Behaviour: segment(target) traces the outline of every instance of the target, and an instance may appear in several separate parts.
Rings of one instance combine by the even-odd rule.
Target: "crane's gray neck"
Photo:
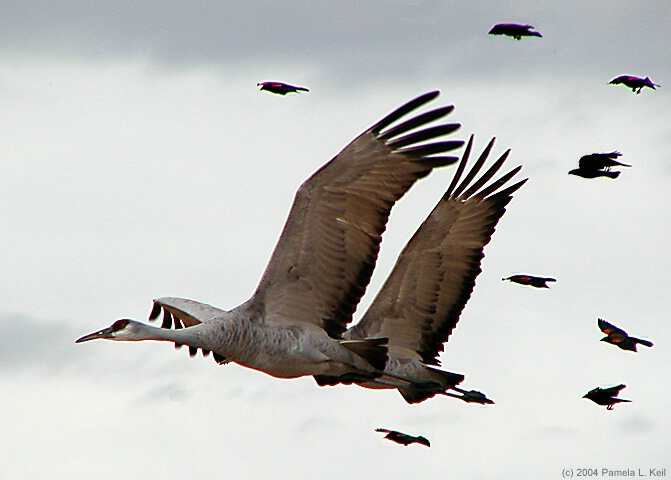
[[[216,325],[205,323],[186,328],[174,330],[156,327],[139,322],[133,322],[132,327],[132,336],[124,339],[139,341],[149,340],[174,342],[174,343],[212,351],[217,351],[218,345],[216,331],[224,332]]]

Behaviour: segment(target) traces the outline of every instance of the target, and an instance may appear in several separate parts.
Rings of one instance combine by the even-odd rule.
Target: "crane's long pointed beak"
[[[77,339],[75,343],[80,343],[92,340],[99,339],[103,339],[110,338],[110,334],[112,329],[108,327],[102,330],[82,336],[81,338]]]

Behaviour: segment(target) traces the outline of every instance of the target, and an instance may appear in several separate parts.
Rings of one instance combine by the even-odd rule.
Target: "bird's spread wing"
[[[625,336],[627,335],[626,332],[619,328],[604,320],[599,318],[598,321],[598,325],[602,332],[608,335],[615,333]]]
[[[609,396],[613,397],[617,396],[622,389],[626,388],[626,385],[622,384],[619,385],[602,389],[602,392],[608,395]]]
[[[579,163],[579,168],[583,170],[597,170],[605,167],[602,165],[603,161],[599,157],[597,153],[592,153],[594,154],[585,155],[580,158]]]
[[[345,336],[351,338],[389,337],[389,353],[399,358],[414,358],[423,360],[427,364],[439,365],[437,357],[458,321],[461,313],[472,292],[484,253],[483,248],[489,241],[512,195],[526,180],[502,188],[522,167],[517,167],[488,186],[484,186],[503,164],[510,151],[505,152],[478,180],[474,180],[493,147],[493,139],[461,183],[459,178],[465,169],[472,146],[472,135],[451,185],[441,200],[402,251],[389,277],[361,321],[348,330]]]
[[[154,300],[152,310],[149,316],[149,320],[156,320],[163,311],[162,323],[161,328],[172,328],[179,329],[194,326],[201,323],[209,321],[221,315],[225,311],[213,306],[200,302],[183,298],[171,297],[163,297]]]
[[[178,329],[191,327],[199,324],[208,322],[220,316],[224,311],[216,307],[206,304],[188,299],[173,297],[163,297],[154,300],[152,309],[149,316],[149,320],[153,321],[158,319],[162,314],[161,328],[170,329]],[[215,361],[220,364],[228,363],[229,359],[213,351],[213,356]],[[198,349],[194,347],[189,347],[189,352],[192,357],[196,355]],[[210,351],[204,350],[202,352],[204,356],[208,355]],[[182,345],[175,344],[178,347]]]
[[[453,110],[452,106],[438,108],[391,127],[400,118],[437,97],[440,92],[430,92],[402,106],[359,136],[306,181],[299,189],[281,235],[258,287],[248,306],[262,312],[268,322],[309,325],[324,329],[331,336],[339,338],[345,330],[368,284],[377,259],[381,239],[392,207],[418,179],[428,175],[433,168],[456,163],[457,157],[438,155],[462,146],[464,141],[432,141],[459,128],[459,123],[425,127],[428,123],[443,117]]]

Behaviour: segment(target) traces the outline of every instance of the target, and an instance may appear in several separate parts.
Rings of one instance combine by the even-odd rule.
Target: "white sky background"
[[[671,267],[668,251],[671,168],[669,2],[290,2],[242,2],[233,7],[224,2],[19,2],[0,4],[0,361],[0,477],[5,478],[182,478],[198,475],[219,478],[474,478],[483,479],[560,478],[562,468],[668,468],[671,439],[671,330],[666,299]],[[489,245],[476,289],[443,355],[443,368],[466,374],[465,387],[485,391],[497,404],[483,407],[440,397],[409,407],[395,391],[372,391],[354,387],[318,388],[312,379],[280,380],[233,365],[218,366],[209,358],[191,358],[167,344],[94,342],[76,346],[73,340],[125,316],[145,320],[154,297],[179,295],[231,309],[251,296],[273,247],[299,184],[359,133],[405,101],[434,88],[444,92],[435,106],[451,102],[457,108],[448,120],[464,124],[456,139],[475,133],[478,151],[496,134],[496,155],[511,147],[510,168],[521,163],[530,181],[516,194]],[[375,276],[360,309],[364,312],[402,247],[441,196],[456,169],[448,167],[419,182],[393,211]],[[616,181],[568,176],[582,154],[619,149],[631,165]],[[603,317],[656,345],[633,355],[601,342],[596,317]],[[581,398],[591,387],[628,384],[620,396],[634,401],[609,411]],[[486,34],[498,22],[532,23],[544,36],[520,41]],[[372,431],[380,426],[429,437],[433,447],[399,447]],[[620,74],[648,75],[663,87],[636,95],[607,81]],[[547,292],[500,281],[503,276],[524,272],[558,278]],[[308,94],[283,97],[257,91],[257,81],[278,80],[309,87]]]

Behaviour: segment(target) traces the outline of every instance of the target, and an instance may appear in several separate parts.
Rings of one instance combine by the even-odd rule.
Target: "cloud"
[[[81,361],[87,352],[75,352],[74,341],[81,332],[77,332],[75,328],[62,321],[46,321],[22,314],[13,314],[5,313],[0,315],[0,329],[3,333],[3,347],[0,351],[0,370],[8,371],[26,368],[35,368],[45,372],[54,373],[62,371],[63,367],[68,364]]]
[[[173,381],[171,382],[163,383],[157,386],[151,388],[138,400],[142,403],[148,402],[153,403],[159,400],[168,400],[174,402],[180,402],[182,403],[192,397],[192,393],[184,388],[179,382]]]
[[[634,414],[625,418],[618,422],[617,426],[618,430],[622,433],[648,434],[657,429],[659,424],[651,418],[640,414]]]
[[[390,81],[401,82],[404,78],[437,68],[442,72],[460,70],[473,74],[509,72],[522,62],[529,70],[566,64],[568,59],[575,69],[607,75],[623,73],[661,75],[662,70],[668,71],[661,49],[655,47],[655,37],[665,30],[666,2],[648,2],[644,10],[629,2],[611,2],[608,8],[588,4],[572,9],[545,5],[540,9],[535,2],[518,2],[514,10],[487,2],[394,1],[381,3],[352,1],[323,3],[295,0],[289,8],[285,2],[116,2],[77,2],[61,0],[53,2],[28,1],[4,4],[0,27],[0,52],[98,59],[142,58],[152,63],[178,69],[204,65],[220,68],[233,64],[263,64],[270,75],[281,65],[293,65],[296,71],[305,66],[318,69],[326,82],[334,79],[348,83]],[[544,38],[517,42],[508,38],[488,37],[487,32],[493,24],[502,21],[530,22],[543,32]],[[628,21],[632,18],[648,27],[642,32],[629,28]],[[583,35],[587,30],[598,43],[591,43]],[[565,76],[566,68],[554,69],[556,74]]]

